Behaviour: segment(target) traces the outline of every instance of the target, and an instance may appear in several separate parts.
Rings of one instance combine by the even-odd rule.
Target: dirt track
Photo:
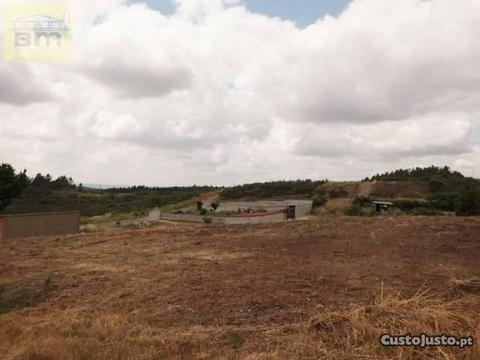
[[[0,244],[0,281],[4,299],[16,299],[19,292],[45,291],[45,299],[5,310],[0,317],[0,358],[35,359],[79,358],[124,359],[238,357],[265,358],[287,356],[295,358],[319,358],[318,353],[302,350],[288,351],[290,336],[315,313],[345,309],[352,305],[372,301],[384,283],[384,291],[400,291],[406,296],[414,295],[420,288],[428,288],[431,295],[443,299],[452,298],[451,280],[471,278],[480,275],[480,219],[402,217],[388,218],[332,218],[271,225],[219,227],[189,226],[167,227],[151,230],[4,242]]]

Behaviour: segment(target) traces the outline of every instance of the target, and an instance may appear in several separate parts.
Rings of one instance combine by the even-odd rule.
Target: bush
[[[430,190],[434,193],[435,193],[439,191],[446,186],[446,181],[442,178],[438,176],[432,176],[428,181],[428,186],[429,184]]]
[[[348,216],[373,216],[374,214],[373,210],[369,208],[363,208],[359,206],[353,205],[351,207],[347,208],[344,210],[344,214]]]
[[[459,193],[456,201],[454,206],[455,208],[455,212],[457,216],[471,216],[480,215],[480,188],[476,188],[470,185],[466,185]]]
[[[204,217],[203,220],[206,225],[207,223],[207,225],[212,223],[213,221],[214,220],[210,217]]]
[[[348,192],[345,189],[341,188],[334,188],[329,192],[329,196],[332,198],[341,198],[346,197],[348,196]]]
[[[408,212],[412,211],[418,208],[424,208],[429,204],[423,201],[411,200],[399,200],[394,202],[394,205],[398,208],[403,211]]]
[[[372,200],[368,197],[362,196],[356,196],[353,202],[353,205],[360,207],[362,207],[362,208],[370,205]]]
[[[200,215],[204,216],[205,215],[207,214],[207,210],[203,208],[201,208],[200,211]]]
[[[313,199],[313,208],[319,208],[325,205],[327,201],[327,198],[325,196],[319,195]]]
[[[239,199],[243,198],[262,199],[291,196],[299,197],[307,197],[311,198],[315,193],[316,189],[321,185],[325,183],[325,181],[299,180],[295,181],[280,181],[274,182],[249,184],[227,188],[222,193],[222,197],[225,199]]]
[[[430,200],[430,207],[433,208],[445,211],[454,211],[455,209],[455,203],[457,200],[458,196],[459,195],[453,192],[441,192],[433,195]]]

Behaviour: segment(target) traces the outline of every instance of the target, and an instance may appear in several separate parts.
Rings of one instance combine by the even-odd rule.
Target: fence
[[[75,233],[79,232],[80,216],[79,212],[66,212],[62,213],[48,213],[28,214],[6,215],[0,216],[0,239],[32,237],[60,235]]]

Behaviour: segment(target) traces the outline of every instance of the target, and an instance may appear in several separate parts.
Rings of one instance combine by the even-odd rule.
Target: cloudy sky
[[[480,0],[355,0],[351,1],[315,0],[178,0],[170,1],[82,0],[72,4],[72,26],[75,38],[73,58],[65,63],[11,62],[0,60],[0,161],[37,173],[66,174],[83,183],[168,185],[209,184],[226,185],[257,181],[304,178],[356,179],[381,171],[413,166],[448,165],[469,175],[480,175]]]

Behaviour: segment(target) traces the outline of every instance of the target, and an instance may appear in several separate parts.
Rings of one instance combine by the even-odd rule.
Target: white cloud
[[[475,0],[456,2],[445,0],[356,0],[337,18],[327,17],[304,29],[297,28],[293,23],[251,13],[238,1],[177,0],[177,13],[167,17],[143,4],[129,5],[121,0],[80,1],[74,8],[76,56],[69,64],[0,64],[0,153],[2,160],[36,171],[68,174],[83,182],[170,184],[231,183],[297,177],[334,178],[364,177],[373,172],[404,166],[447,164],[466,171],[480,161],[478,136],[473,136],[480,114],[480,41],[480,3]],[[35,152],[21,152],[28,144]],[[126,172],[125,165],[135,170]]]

